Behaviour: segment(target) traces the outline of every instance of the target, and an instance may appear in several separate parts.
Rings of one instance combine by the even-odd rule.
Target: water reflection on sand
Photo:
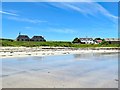
[[[68,55],[56,56],[36,57],[31,57],[11,58],[6,58],[2,60],[3,68],[3,72],[1,76],[3,79],[3,87],[10,88],[34,88],[47,88],[45,87],[52,88],[87,88],[85,87],[92,88],[96,87],[98,88],[107,87],[111,88],[118,87],[118,81],[116,81],[118,78],[118,54],[116,53],[111,53],[113,54],[107,53],[109,54],[97,53],[92,53],[90,54],[82,54]]]

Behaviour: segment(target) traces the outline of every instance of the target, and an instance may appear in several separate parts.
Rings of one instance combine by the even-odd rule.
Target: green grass
[[[8,39],[1,39],[0,42],[1,45],[4,46],[9,46],[18,47],[22,46],[29,47],[34,47],[45,46],[49,46],[53,47],[51,46],[58,47],[70,47],[81,48],[96,47],[119,47],[120,45],[120,44],[110,44],[106,43],[100,44],[74,44],[70,42],[58,41],[54,41],[40,42],[26,41],[16,41]]]

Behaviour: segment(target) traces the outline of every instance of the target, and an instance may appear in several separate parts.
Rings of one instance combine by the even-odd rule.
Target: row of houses
[[[46,41],[43,36],[34,36],[31,38],[30,38],[26,35],[22,35],[18,34],[20,35],[15,39],[18,41],[44,41],[45,42]],[[87,44],[98,44],[102,42],[103,40],[101,39],[85,38],[79,38],[79,41],[81,41],[76,43]],[[105,38],[107,39],[103,39],[106,41],[110,44],[120,44],[120,38]]]
[[[30,38],[26,35],[20,35],[15,39],[18,41],[46,41],[43,36],[34,36],[31,38]]]
[[[80,42],[80,43],[85,44],[98,44],[102,42],[102,40],[95,40],[92,38],[79,38]]]
[[[78,38],[80,42],[78,43],[85,44],[98,44],[103,42],[103,40],[103,39],[99,39],[87,38]],[[105,39],[104,40],[105,41],[106,41],[110,44],[120,44],[120,38],[107,38]]]

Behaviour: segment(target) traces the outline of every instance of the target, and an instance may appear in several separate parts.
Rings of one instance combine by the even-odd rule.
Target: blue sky
[[[15,39],[20,31],[22,33],[20,34],[25,34],[31,37],[34,35],[40,35],[44,36],[46,40],[59,40],[70,41],[74,39],[76,37],[91,37],[93,38],[98,37],[105,38],[118,37],[118,25],[117,21],[118,15],[118,7],[117,2],[98,2],[100,3],[94,2],[8,2],[3,2],[2,7],[2,11],[0,11],[1,14],[2,12],[2,37],[4,38],[8,38]]]

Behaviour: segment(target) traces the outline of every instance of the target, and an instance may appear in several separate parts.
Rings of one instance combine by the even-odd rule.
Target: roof
[[[41,36],[33,36],[32,39],[40,39],[44,37]]]
[[[26,35],[20,35],[16,38],[30,38]]]
[[[99,43],[101,43],[103,41],[101,40],[95,40]]]
[[[93,40],[93,38],[78,38],[81,40]]]

